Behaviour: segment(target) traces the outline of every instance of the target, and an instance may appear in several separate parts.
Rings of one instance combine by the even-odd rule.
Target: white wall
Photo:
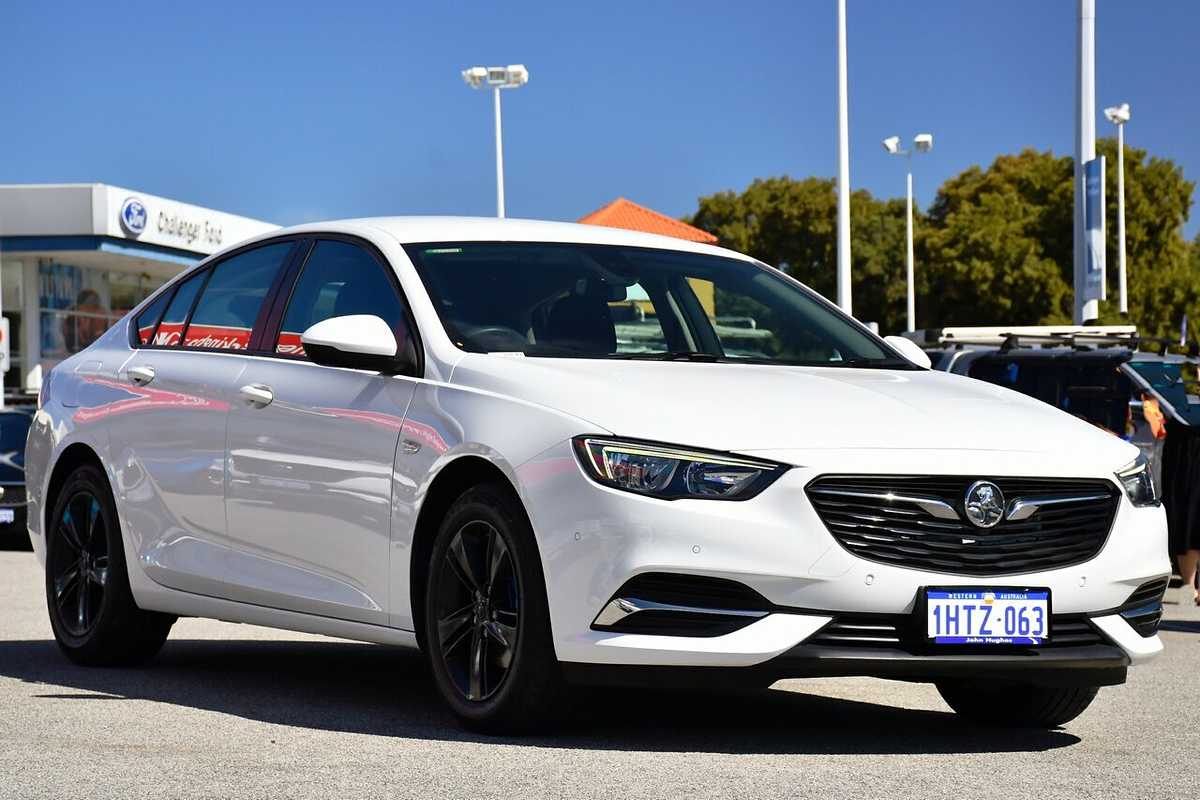
[[[279,228],[274,224],[106,184],[47,184],[43,185],[0,185],[0,236],[104,236],[175,248],[206,256],[242,240]],[[122,208],[129,199],[138,202],[146,211],[146,227],[139,233],[127,230],[121,223]]]

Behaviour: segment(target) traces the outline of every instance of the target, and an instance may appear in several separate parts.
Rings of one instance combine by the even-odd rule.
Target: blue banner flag
[[[1086,268],[1084,286],[1084,301],[1106,299],[1105,258],[1105,160],[1102,156],[1084,163],[1085,181],[1085,236]]]

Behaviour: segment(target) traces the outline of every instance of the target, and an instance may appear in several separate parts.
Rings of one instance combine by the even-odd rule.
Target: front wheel
[[[51,626],[58,645],[71,660],[84,665],[101,666],[136,663],[149,659],[163,646],[175,617],[141,610],[136,605],[130,590],[117,514],[107,480],[98,468],[86,464],[74,470],[67,478],[46,525],[46,595]]]
[[[936,685],[942,697],[955,712],[974,721],[1011,727],[1053,728],[1064,724],[1076,718],[1091,704],[1098,692],[1098,687],[1053,687],[1019,686],[985,687],[975,683],[942,682]]]
[[[522,508],[509,490],[497,485],[480,485],[468,490],[454,503],[442,523],[432,549],[425,598],[425,647],[437,687],[458,718],[469,727],[493,733],[520,733],[535,730],[554,720],[561,710],[565,689],[552,641],[544,580],[534,535]]]

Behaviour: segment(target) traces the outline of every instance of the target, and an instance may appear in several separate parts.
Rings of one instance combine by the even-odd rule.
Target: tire
[[[176,617],[137,608],[130,590],[119,522],[109,484],[100,469],[90,464],[77,467],[66,479],[47,524],[46,585],[47,606],[54,635],[61,650],[72,662],[89,666],[135,665],[151,658],[162,648]]]
[[[947,704],[958,714],[973,721],[1010,727],[1055,728],[1073,720],[1086,710],[1098,693],[1098,687],[1069,687],[1007,686],[995,688],[982,687],[977,683],[945,683],[937,683],[937,689]]]
[[[440,526],[431,552],[424,604],[425,651],[438,689],[457,718],[468,728],[492,734],[520,734],[542,730],[558,720],[565,706],[566,690],[553,645],[543,573],[534,535],[523,509],[508,487],[485,483],[467,490],[450,508]]]

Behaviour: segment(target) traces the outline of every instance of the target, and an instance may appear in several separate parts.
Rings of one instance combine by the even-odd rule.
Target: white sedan
[[[423,649],[444,699],[465,723],[489,730],[527,730],[559,714],[572,683],[770,683],[784,676],[862,675],[935,682],[953,709],[993,723],[1056,726],[1083,712],[1101,686],[1122,683],[1128,668],[1162,649],[1156,631],[1168,569],[1164,514],[1137,448],[1033,399],[971,379],[930,371],[925,356],[904,339],[880,339],[804,286],[751,258],[719,248],[598,227],[510,220],[393,217],[307,225],[271,233],[214,256],[164,286],[93,344],[47,374],[27,446],[30,538],[44,566],[52,629],[65,655],[81,664],[131,664],[155,655],[177,616],[200,616]]]

